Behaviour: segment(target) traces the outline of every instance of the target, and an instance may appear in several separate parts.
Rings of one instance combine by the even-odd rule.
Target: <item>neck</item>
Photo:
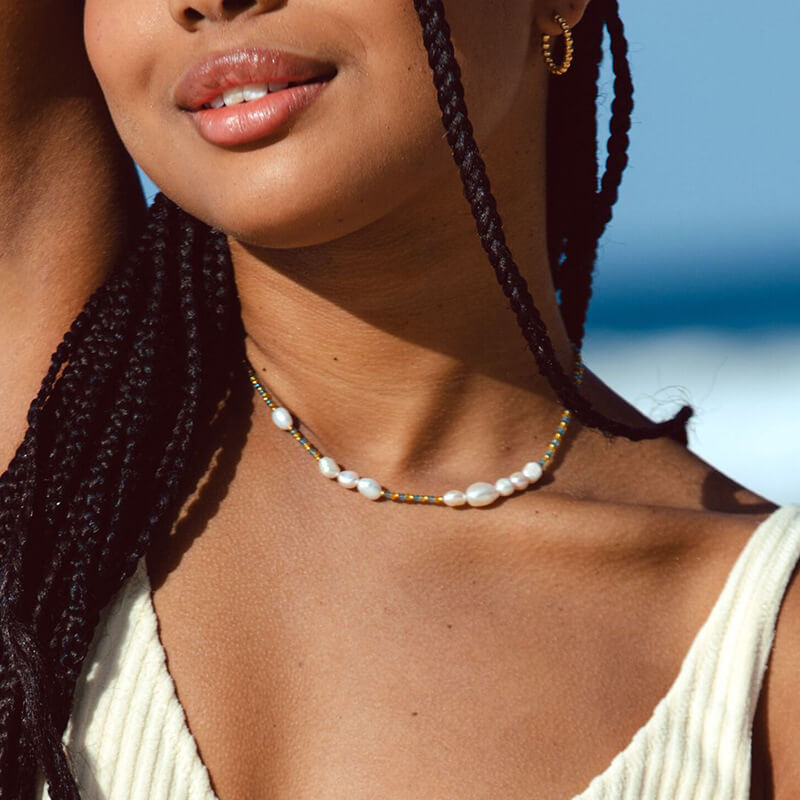
[[[500,476],[541,455],[558,421],[560,406],[548,383],[541,377],[480,243],[454,166],[403,207],[358,233],[322,245],[286,250],[266,250],[231,242],[251,361],[266,386],[294,413],[311,440],[341,463],[397,485],[434,476],[463,481],[464,472],[496,471]],[[544,220],[544,158],[538,143],[545,137],[529,125],[507,126],[484,147],[484,156],[503,218],[507,238],[565,367],[570,367],[571,350],[561,322],[548,266]],[[465,471],[464,459],[468,455],[472,466]]]

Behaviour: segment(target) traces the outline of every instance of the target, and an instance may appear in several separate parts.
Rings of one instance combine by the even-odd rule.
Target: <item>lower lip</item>
[[[215,145],[228,147],[253,143],[277,133],[313,101],[324,89],[330,81],[305,84],[271,93],[257,100],[218,109],[202,109],[191,113],[191,117],[200,135],[207,141]]]

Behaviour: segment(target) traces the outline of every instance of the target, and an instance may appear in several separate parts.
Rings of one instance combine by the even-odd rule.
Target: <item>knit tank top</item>
[[[685,657],[676,679],[651,716],[627,745],[575,800],[748,800],[750,790],[752,725],[783,596],[800,555],[800,506],[785,506],[756,528],[738,557],[715,604]],[[72,713],[63,736],[84,800],[217,800],[167,667],[160,639],[144,557],[136,570],[104,610],[78,681]],[[40,777],[36,798],[50,798]]]

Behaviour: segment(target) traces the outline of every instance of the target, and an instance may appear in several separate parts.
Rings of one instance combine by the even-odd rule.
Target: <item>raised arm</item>
[[[0,474],[24,434],[26,410],[48,365],[51,353],[90,293],[106,276],[144,206],[134,167],[115,134],[84,52],[82,33],[82,2],[57,0],[0,0],[0,153],[0,389]]]

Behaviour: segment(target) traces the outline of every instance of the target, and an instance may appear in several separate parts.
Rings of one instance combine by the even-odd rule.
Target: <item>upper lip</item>
[[[175,102],[181,109],[195,111],[228,89],[253,84],[300,82],[316,78],[328,79],[337,72],[333,64],[286,51],[258,48],[244,48],[210,56],[189,69],[180,80],[174,91]]]

